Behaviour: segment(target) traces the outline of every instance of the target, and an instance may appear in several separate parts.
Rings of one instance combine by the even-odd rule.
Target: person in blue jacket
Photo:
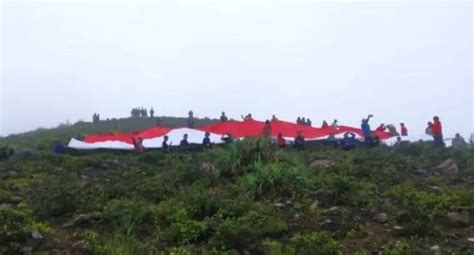
[[[342,149],[345,150],[351,150],[356,148],[356,146],[357,142],[355,138],[355,134],[351,132],[348,132],[344,134],[344,137],[342,141]]]
[[[371,113],[366,119],[362,119],[362,122],[361,127],[364,138],[365,143],[367,144],[371,144],[372,138],[372,132],[369,123],[370,118],[374,116]]]

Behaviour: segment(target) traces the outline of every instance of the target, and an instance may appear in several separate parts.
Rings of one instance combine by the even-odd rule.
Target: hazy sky
[[[422,133],[428,120],[436,113],[442,119],[447,135],[459,131],[465,135],[474,130],[472,26],[472,2],[403,2],[381,3],[268,2],[252,3],[222,1],[218,3],[127,2],[117,3],[3,3],[1,14],[1,72],[0,136],[43,127],[51,127],[66,121],[90,120],[94,112],[100,113],[102,118],[128,116],[131,108],[136,106],[153,107],[159,115],[184,116],[191,108],[198,117],[218,117],[223,109],[233,119],[250,112],[261,120],[275,114],[281,119],[294,121],[299,115],[309,117],[315,125],[337,118],[344,124],[359,126],[361,118],[372,112],[375,116],[371,125],[405,122],[411,133]]]

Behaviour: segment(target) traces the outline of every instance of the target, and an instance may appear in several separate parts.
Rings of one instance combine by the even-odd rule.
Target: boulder
[[[99,220],[102,218],[102,213],[100,212],[92,212],[94,213],[82,214],[81,214],[77,216],[72,220],[68,222],[67,222],[62,226],[66,228],[89,223],[92,221]]]
[[[310,207],[313,211],[314,210],[318,208],[320,204],[319,200],[315,199],[313,203],[312,203]]]
[[[458,174],[460,171],[460,169],[456,163],[453,159],[447,159],[440,164],[434,168],[435,171],[443,174],[453,175],[454,174]]]
[[[326,159],[315,159],[310,165],[311,168],[327,168],[332,166],[335,164],[331,161]]]
[[[0,179],[2,179],[15,178],[19,176],[19,174],[15,171],[9,171],[5,172],[0,172]]]
[[[71,247],[73,251],[81,253],[87,253],[89,252],[91,248],[90,244],[86,241],[85,240],[81,240],[79,241],[75,241],[77,242],[73,243],[72,247]]]
[[[327,210],[328,214],[333,215],[337,215],[341,214],[341,211],[339,207],[335,206],[331,207],[328,211]]]
[[[282,208],[285,207],[285,204],[281,203],[275,203],[272,205],[278,208]]]
[[[466,211],[464,210],[459,213],[460,212],[449,212],[447,216],[449,221],[452,225],[459,226],[465,226],[469,224],[469,213]]]
[[[43,241],[43,236],[40,232],[36,231],[31,231],[26,233],[27,234],[26,241],[26,247],[30,247],[32,250],[39,246]]]
[[[388,222],[388,215],[385,213],[377,213],[379,214],[375,215],[374,220],[379,223],[382,224],[384,224]]]
[[[219,176],[219,171],[215,165],[211,163],[207,162],[202,162],[200,167],[200,171],[210,174],[211,174],[215,176]]]

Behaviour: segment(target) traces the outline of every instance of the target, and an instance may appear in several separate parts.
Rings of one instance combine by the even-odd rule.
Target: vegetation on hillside
[[[441,252],[474,253],[474,221],[474,149],[435,149],[429,144],[407,144],[395,149],[383,147],[345,152],[330,147],[305,150],[279,149],[263,140],[245,140],[236,143],[204,151],[163,153],[156,151],[139,154],[128,152],[100,152],[75,155],[58,155],[45,151],[29,159],[0,161],[0,253],[15,254],[24,251],[89,254],[333,254],[348,253],[369,254],[374,251],[382,251],[386,254],[411,254]],[[446,159],[452,159],[450,169],[435,168]]]
[[[99,121],[94,123],[81,121],[71,125],[62,124],[55,128],[48,129],[42,128],[33,131],[20,134],[11,135],[0,139],[0,146],[7,146],[15,148],[31,148],[39,150],[50,150],[55,143],[67,144],[71,137],[80,138],[86,134],[121,132],[129,132],[138,131],[160,125],[168,127],[181,127],[186,126],[187,118],[171,117],[161,116],[163,117],[145,118],[132,118],[110,119]],[[202,118],[204,119],[195,119],[195,126],[201,126],[208,125],[217,121],[216,119]]]

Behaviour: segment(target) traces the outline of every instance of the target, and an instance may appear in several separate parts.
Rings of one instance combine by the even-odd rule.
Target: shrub
[[[296,254],[303,254],[307,255],[316,254],[329,254],[327,255],[336,254],[340,254],[340,244],[335,240],[326,232],[313,232],[306,235],[298,236],[292,240],[292,246],[294,247]]]
[[[51,228],[47,225],[43,223],[34,221],[32,217],[32,212],[29,208],[25,207],[20,207],[16,208],[5,206],[0,206],[0,243],[3,242],[7,244],[8,242],[21,240],[25,236],[25,232],[34,230],[40,232],[44,234],[52,232]]]
[[[436,217],[444,216],[447,212],[447,210],[450,206],[458,204],[458,199],[452,196],[443,194],[438,194],[421,191],[422,192],[416,191],[414,187],[406,183],[393,187],[390,191],[391,197],[397,202],[400,209],[397,213],[398,214],[396,218],[398,223],[405,224],[407,228],[404,234],[409,235],[425,236],[435,229],[433,221]]]
[[[31,195],[31,204],[34,210],[38,212],[42,216],[60,216],[75,212],[81,205],[81,189],[79,184],[73,179],[68,177],[64,178],[49,177],[36,182],[31,187],[32,190]]]
[[[292,197],[301,193],[307,186],[307,184],[303,168],[298,166],[291,166],[281,163],[270,163],[266,165],[259,161],[258,161],[253,164],[252,173],[251,173],[243,177],[240,183],[241,187],[246,191],[250,191],[255,197],[272,197],[279,196]]]
[[[287,230],[287,225],[280,219],[272,215],[270,211],[262,209],[256,209],[248,212],[243,216],[235,218],[217,219],[219,222],[216,227],[215,232],[209,243],[214,247],[223,250],[230,249],[235,249],[240,251],[254,247],[264,238],[273,237],[277,236]]]
[[[411,255],[418,254],[411,250],[410,246],[407,242],[403,241],[393,241],[391,242],[385,246],[384,245],[384,250],[383,254],[390,255]]]

